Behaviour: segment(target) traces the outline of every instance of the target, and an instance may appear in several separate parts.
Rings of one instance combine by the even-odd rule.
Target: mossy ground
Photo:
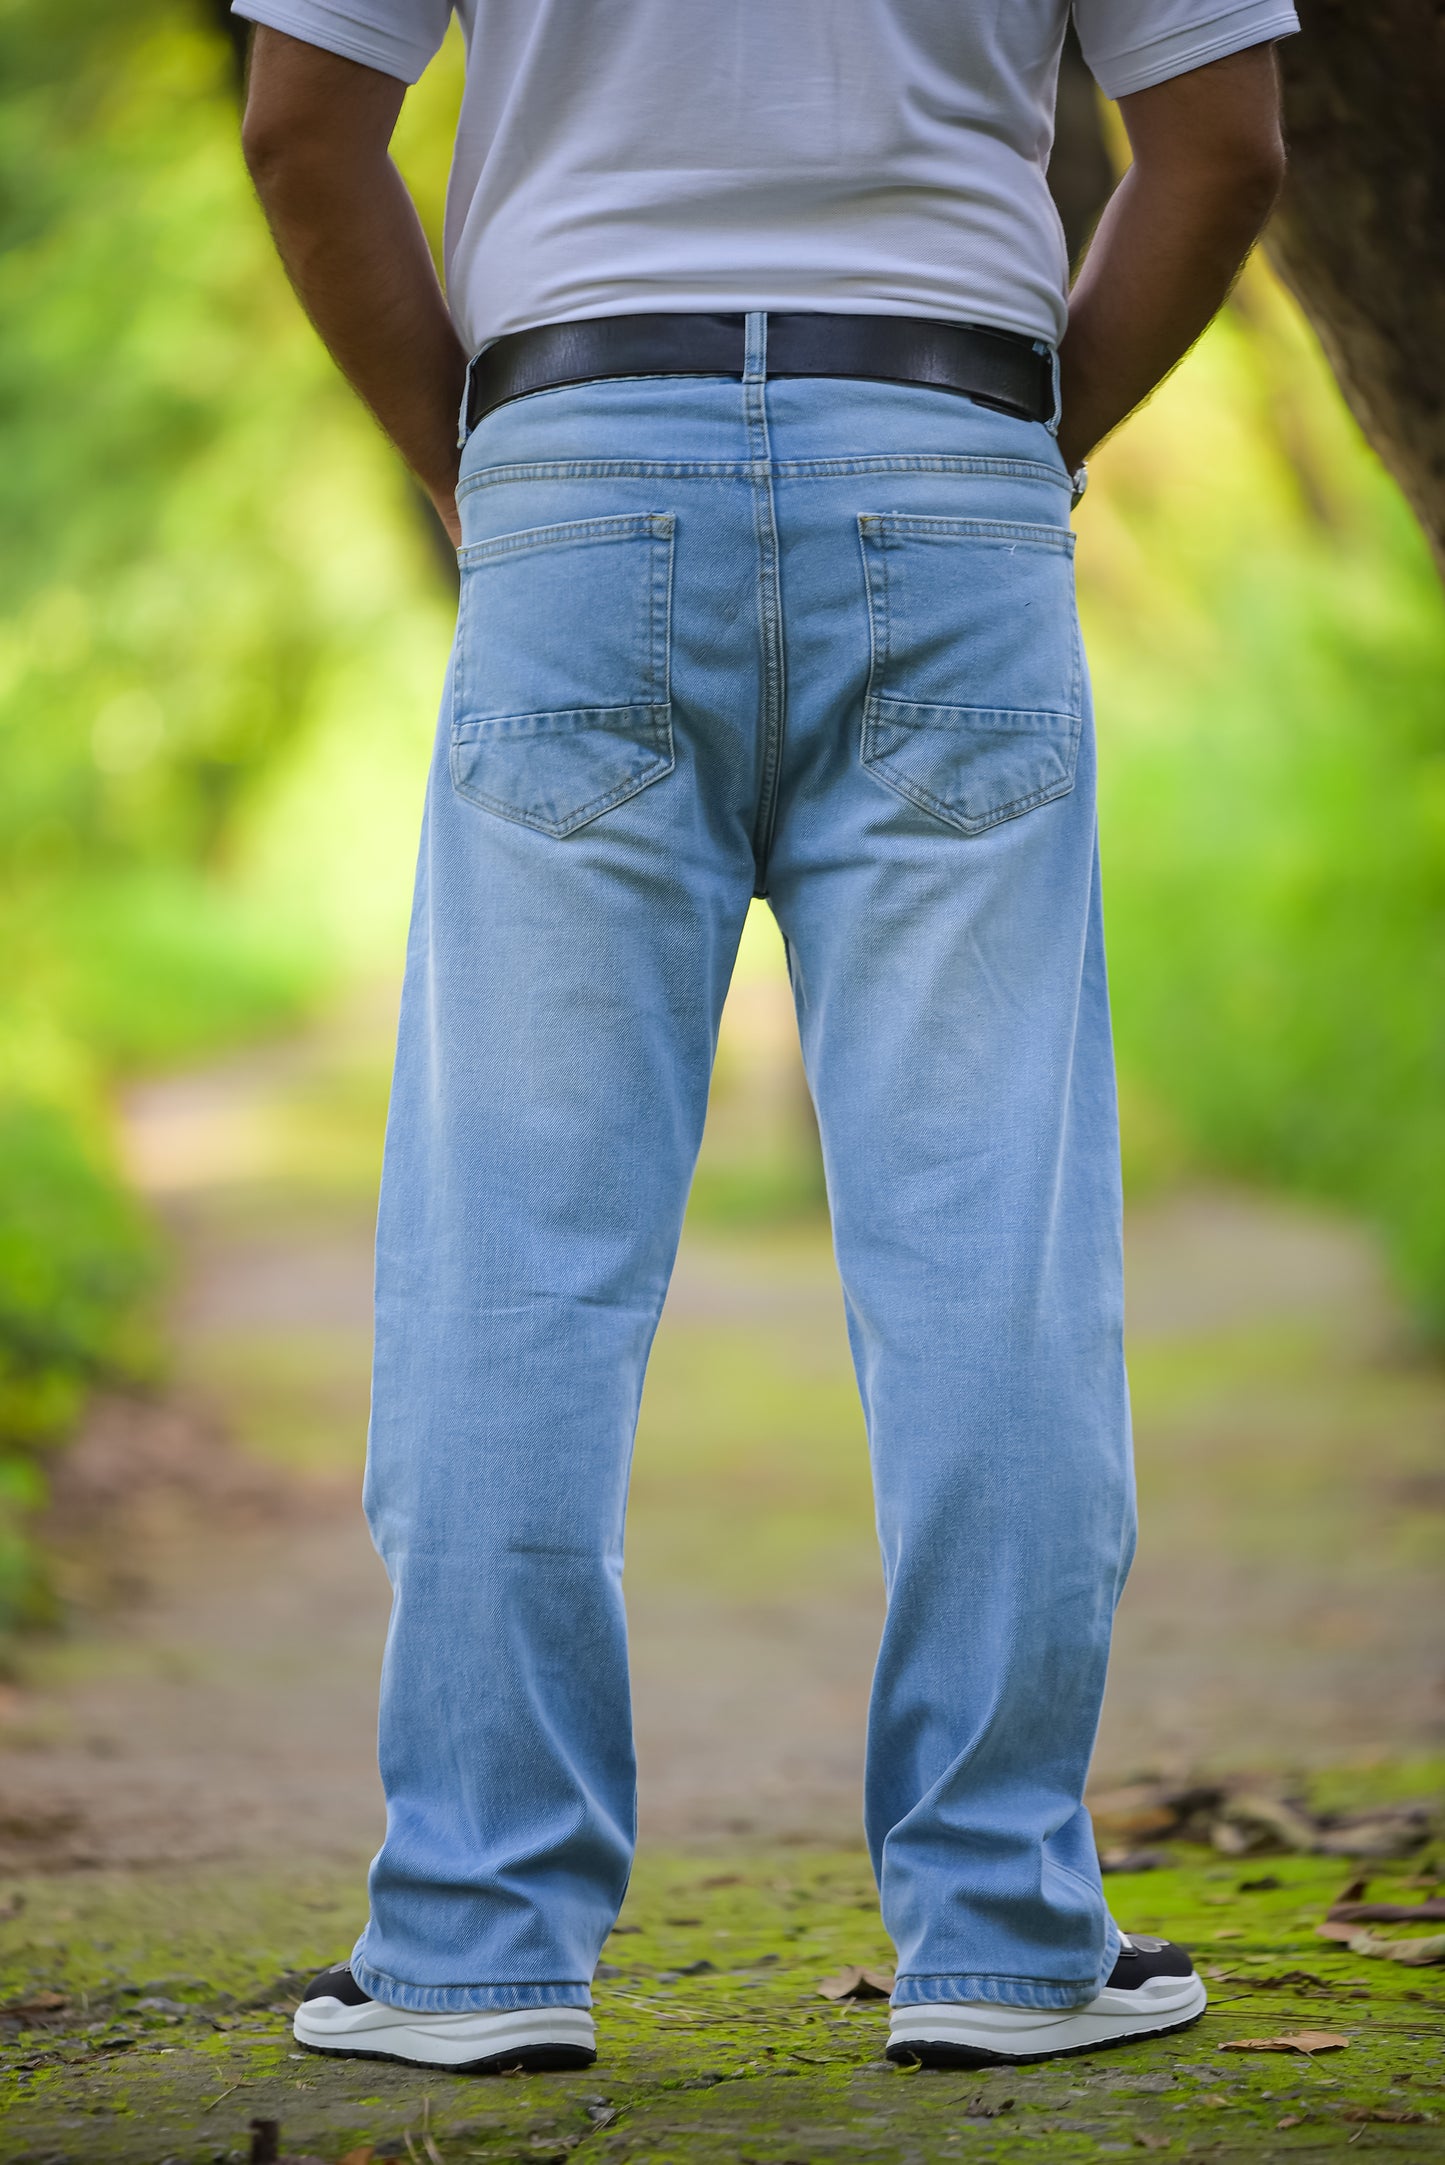
[[[1364,1960],[1316,1937],[1314,1927],[1346,1872],[1336,1861],[1287,1857],[1234,1863],[1181,1849],[1179,1866],[1109,1883],[1122,1921],[1192,1941],[1212,1994],[1204,2021],[1176,2038],[1024,2070],[941,2074],[888,2066],[882,2003],[829,2004],[816,1987],[840,1963],[890,1960],[864,1855],[791,1849],[644,1859],[597,1979],[600,2059],[586,2074],[483,2079],[298,2054],[286,2019],[303,1975],[344,1952],[359,1921],[357,1877],[247,1878],[235,1872],[66,1876],[15,1887],[0,1962],[0,1993],[10,2007],[58,1993],[66,2005],[11,2026],[0,2155],[8,2165],[202,2165],[246,2158],[252,2118],[279,2119],[286,2151],[335,2162],[357,2147],[426,2165],[583,2159],[585,2165],[882,2165],[1038,2157],[1056,2165],[1142,2151],[1168,2158],[1312,2160],[1349,2150],[1377,2160],[1438,2157],[1445,2148],[1445,1973]],[[1301,2029],[1338,2031],[1349,2044],[1327,2055],[1223,2053],[1225,2041]],[[1381,1891],[1410,1869],[1392,1865],[1376,1874]]]

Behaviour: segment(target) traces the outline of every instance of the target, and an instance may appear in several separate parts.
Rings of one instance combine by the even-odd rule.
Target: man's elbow
[[[400,80],[263,26],[258,27],[252,47],[241,133],[242,154],[259,196],[267,204],[296,192],[305,193],[384,162],[405,89]]]
[[[248,103],[242,122],[241,143],[243,158],[256,190],[263,199],[289,186],[293,177],[307,168],[317,147],[315,134],[297,114],[258,108],[254,100]]]
[[[1268,131],[1260,131],[1247,142],[1240,144],[1228,170],[1227,188],[1243,222],[1253,220],[1257,229],[1264,224],[1282,189],[1287,169],[1286,149],[1278,126]]]
[[[1149,184],[1175,197],[1186,196],[1209,220],[1223,228],[1259,230],[1283,186],[1286,164],[1274,48],[1265,45],[1232,55],[1120,101],[1136,164]]]
[[[1240,237],[1250,242],[1265,224],[1283,186],[1286,167],[1284,144],[1277,129],[1253,131],[1233,130],[1205,144],[1194,144],[1136,161],[1149,177],[1149,184],[1169,196],[1190,202],[1196,220],[1232,241]]]

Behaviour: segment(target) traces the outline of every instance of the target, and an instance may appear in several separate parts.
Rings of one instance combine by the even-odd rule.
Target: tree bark
[[[1268,254],[1310,320],[1359,425],[1395,478],[1422,524],[1445,578],[1445,133],[1445,4],[1440,0],[1298,0],[1304,32],[1280,46],[1290,167],[1283,198],[1266,237]]]

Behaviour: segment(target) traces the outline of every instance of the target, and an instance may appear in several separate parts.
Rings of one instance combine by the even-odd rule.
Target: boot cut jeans
[[[1051,430],[943,391],[873,382],[767,379],[764,319],[750,316],[746,377],[611,380],[533,394],[487,415],[464,445],[460,614],[425,813],[380,1203],[367,1515],[395,1594],[382,1678],[380,1752],[389,1815],[352,1971],[374,1998],[423,2012],[582,2004],[631,1869],[636,1799],[622,1580],[625,1499],[638,1404],[704,1122],[719,1017],[749,901],[766,896],[785,941],[870,1446],[887,1605],[869,1718],[865,1820],[886,1925],[898,1950],[897,2004],[969,1998],[1043,2009],[1087,2001],[1117,1956],[1082,1792],[1096,1730],[1114,1608],[1133,1547],[1133,1491],[1123,1350],[1117,1125],[1099,894],[1091,717],[1073,593],[1069,479]]]

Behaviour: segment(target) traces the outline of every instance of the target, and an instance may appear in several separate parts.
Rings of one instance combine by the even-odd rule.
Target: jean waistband
[[[482,348],[468,365],[459,424],[461,444],[487,412],[530,393],[609,378],[681,375],[732,376],[745,383],[781,377],[863,378],[948,391],[1056,429],[1059,407],[1057,354],[1047,342],[991,327],[893,315],[752,311],[745,314],[656,314],[590,318],[508,334]]]

